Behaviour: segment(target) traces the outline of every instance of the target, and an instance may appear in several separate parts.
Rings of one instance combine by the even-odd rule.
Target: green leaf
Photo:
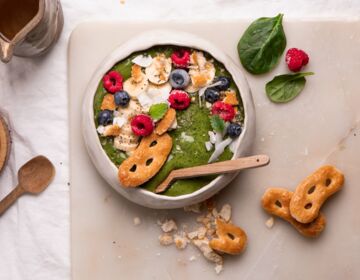
[[[313,75],[313,72],[305,72],[303,73],[289,74],[276,76],[273,80],[269,81],[266,85],[266,93],[268,97],[272,102],[279,103],[285,103],[290,101],[297,97],[303,89],[305,85],[306,81],[305,76]]]
[[[286,37],[283,29],[282,22],[283,14],[280,14],[272,18],[263,17],[256,20],[248,27],[239,41],[237,48],[241,63],[246,70],[253,74],[262,74],[270,71],[277,65],[286,47]]]
[[[158,103],[160,104],[155,104],[150,107],[149,112],[150,116],[152,117],[154,121],[157,121],[163,118],[166,113],[168,109],[168,104],[166,103]]]
[[[219,117],[219,115],[212,115],[210,119],[210,122],[212,127],[214,131],[219,132],[223,132],[225,125],[225,124],[224,120]]]

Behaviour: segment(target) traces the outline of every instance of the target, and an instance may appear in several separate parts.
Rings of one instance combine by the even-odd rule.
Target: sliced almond
[[[141,67],[136,64],[132,66],[131,77],[125,81],[123,86],[125,91],[129,94],[131,98],[136,99],[138,95],[147,90],[149,84],[145,74],[142,72]]]
[[[169,78],[171,70],[171,59],[166,57],[164,54],[159,54],[154,58],[150,66],[145,69],[145,72],[146,76],[150,82],[154,84],[159,85],[163,84],[167,82]]]
[[[165,115],[157,125],[156,124],[155,132],[157,135],[161,135],[167,131],[172,125],[176,118],[176,110],[172,108],[169,108]]]

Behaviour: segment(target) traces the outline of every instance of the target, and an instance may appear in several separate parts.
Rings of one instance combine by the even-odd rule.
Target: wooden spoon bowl
[[[4,119],[3,119],[0,114],[0,172],[1,172],[5,165],[7,161],[10,151],[10,139],[9,130],[7,125]]]
[[[20,168],[18,172],[18,180],[19,182],[16,188],[3,199],[0,203],[0,215],[2,215],[16,200],[19,196],[25,193],[37,194],[45,190],[52,181],[55,175],[55,169],[53,165],[46,157],[42,156],[37,156],[29,161]]]

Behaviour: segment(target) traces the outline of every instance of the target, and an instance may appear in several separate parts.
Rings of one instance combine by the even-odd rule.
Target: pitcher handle
[[[1,39],[0,40],[0,60],[5,63],[8,63],[11,59],[13,55],[13,53],[14,45],[10,42],[5,41]]]

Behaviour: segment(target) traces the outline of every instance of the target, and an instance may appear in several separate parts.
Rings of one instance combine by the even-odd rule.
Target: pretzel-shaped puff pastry
[[[293,218],[302,223],[309,223],[315,220],[323,203],[327,200],[327,198],[342,188],[344,181],[344,175],[334,167],[329,165],[321,167],[299,184],[295,191],[290,203],[290,212]]]
[[[220,252],[234,255],[241,253],[245,249],[247,241],[247,236],[245,232],[240,228],[230,223],[227,223],[222,220],[218,218],[216,221],[216,230],[217,238],[212,239],[209,244],[212,249]]]
[[[119,168],[118,175],[120,183],[124,187],[136,187],[146,182],[154,176],[158,172],[165,162],[172,148],[172,138],[166,133],[160,136],[153,132],[152,134],[142,139],[139,145],[130,157],[123,161]]]
[[[282,188],[269,188],[264,194],[262,198],[262,206],[269,214],[280,217],[290,223],[298,232],[307,237],[317,237],[324,229],[326,224],[326,220],[323,214],[321,212],[318,216],[313,222],[306,224],[300,223],[293,218],[290,213],[289,205],[294,193]]]

